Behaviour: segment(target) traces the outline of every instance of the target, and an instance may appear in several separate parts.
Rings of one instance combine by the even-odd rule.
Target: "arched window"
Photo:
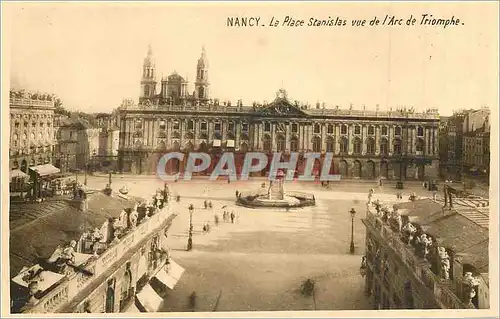
[[[321,128],[319,124],[314,124],[314,133],[319,134],[321,132]]]
[[[271,139],[269,135],[265,135],[263,138],[263,150],[267,152],[271,152],[272,150]]]
[[[314,136],[313,139],[313,152],[321,152],[321,138],[318,136]]]
[[[277,138],[277,150],[278,152],[282,152],[285,151],[286,147],[285,141],[285,137],[281,135],[278,135]]]
[[[394,141],[394,153],[395,155],[399,155],[402,154],[401,140],[398,138],[397,137]]]
[[[294,135],[291,139],[290,146],[290,150],[293,152],[298,152],[299,150],[299,142],[297,137],[295,136]]]
[[[388,153],[388,142],[386,138],[382,138],[380,141],[380,154],[383,155],[387,155]]]
[[[343,154],[347,154],[348,152],[348,139],[345,137],[341,137],[340,142],[340,153]]]
[[[335,150],[334,137],[333,139],[330,135],[326,140],[326,151],[329,152],[334,152]]]
[[[356,137],[353,142],[353,153],[356,154],[361,154],[361,146],[362,144],[360,138]]]
[[[375,142],[373,138],[368,138],[366,142],[367,146],[367,154],[372,155],[376,154],[375,153]]]

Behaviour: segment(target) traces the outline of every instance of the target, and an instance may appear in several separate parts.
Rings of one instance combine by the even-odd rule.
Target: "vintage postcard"
[[[186,2],[2,2],[2,316],[98,317],[113,314],[128,317],[498,317],[498,2]]]

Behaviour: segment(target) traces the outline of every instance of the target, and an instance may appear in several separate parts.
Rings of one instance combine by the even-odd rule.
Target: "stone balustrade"
[[[11,97],[9,101],[11,106],[17,106],[38,107],[46,107],[53,108],[54,106],[54,101],[45,100],[41,100],[26,98],[13,98]]]
[[[419,258],[415,255],[414,249],[410,246],[405,244],[400,238],[400,233],[395,231],[378,216],[374,207],[368,205],[367,210],[367,216],[366,220],[373,226],[373,230],[378,232],[381,238],[399,255],[401,259],[411,270],[419,281],[433,293],[436,299],[447,309],[462,309],[467,308],[450,286],[451,282],[441,279],[431,271],[431,265],[427,260]]]
[[[24,311],[24,313],[55,313],[69,301],[73,299],[77,294],[88,286],[130,250],[135,248],[146,237],[162,228],[171,215],[171,211],[169,205],[150,217],[144,220],[135,228],[122,237],[118,243],[109,246],[107,250],[96,259],[88,263],[88,265],[84,268],[93,270],[93,275],[90,280],[82,281],[81,278],[82,274],[78,272],[74,273],[69,277],[67,277],[56,287],[41,299],[35,306]]]

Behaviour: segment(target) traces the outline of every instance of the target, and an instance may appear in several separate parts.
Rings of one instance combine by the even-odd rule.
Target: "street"
[[[171,192],[182,197],[180,203],[171,202],[172,209],[179,214],[169,230],[168,243],[174,260],[187,270],[174,289],[167,293],[161,311],[189,311],[188,297],[193,291],[197,294],[196,312],[226,311],[323,310],[344,310],[371,309],[363,292],[364,282],[359,270],[364,249],[365,230],[361,220],[365,215],[368,190],[374,188],[376,198],[395,201],[397,191],[392,184],[379,188],[375,183],[361,183],[337,184],[330,190],[321,189],[318,184],[290,182],[285,184],[285,191],[292,190],[314,193],[317,206],[287,211],[274,209],[251,209],[234,206],[235,191],[257,190],[263,180],[234,182],[198,180],[168,183]],[[112,186],[116,191],[125,184],[132,195],[150,197],[157,188],[164,187],[161,180],[149,177],[124,177],[114,179]],[[195,208],[193,215],[194,234],[192,251],[186,251],[189,221],[188,204],[193,204]],[[303,297],[299,291],[302,282],[310,277],[316,284],[314,297]],[[351,238],[351,207],[357,211],[354,222],[354,240],[356,252],[353,256],[348,252]],[[223,205],[236,214],[235,223],[222,221]],[[106,184],[107,178],[89,177],[89,187],[101,188]],[[213,210],[203,208],[203,200],[212,200]],[[432,196],[420,186],[414,189],[419,195]],[[206,222],[210,223],[210,233],[204,234],[201,229]],[[220,220],[219,227],[214,224],[214,214],[218,214]]]

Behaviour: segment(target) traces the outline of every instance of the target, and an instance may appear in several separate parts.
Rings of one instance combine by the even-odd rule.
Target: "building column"
[[[291,142],[291,126],[290,122],[287,122],[286,126],[285,139],[285,149],[288,151],[292,150],[291,149],[290,140]]]
[[[348,129],[348,154],[351,155],[353,154],[353,140],[354,142],[353,135],[353,131],[354,127],[353,124],[349,124],[347,125]]]
[[[276,152],[277,147],[276,138],[276,125],[273,121],[271,124],[271,150],[274,152]]]
[[[340,152],[340,127],[338,123],[337,123],[335,124],[334,125],[335,139],[334,144],[335,142],[335,148],[334,152],[337,156]]]
[[[242,125],[241,121],[234,122],[236,132],[235,137],[235,150],[239,150],[240,148],[240,135],[242,127]]]
[[[376,124],[378,125],[375,125],[375,155],[380,155],[380,141],[381,137],[380,132],[380,125]]]
[[[415,154],[416,148],[416,129],[415,127],[411,127],[410,129],[411,137],[410,150],[410,154]]]
[[[367,139],[367,134],[368,126],[366,125],[361,125],[361,135],[362,151],[362,155],[366,155],[367,151],[367,147],[366,143]]]
[[[326,127],[325,123],[321,123],[321,150],[322,152],[326,152],[326,131],[327,127]]]
[[[389,125],[388,128],[388,152],[390,157],[393,153],[394,152],[393,147],[394,136],[395,130],[394,132],[394,127],[393,125]]]

